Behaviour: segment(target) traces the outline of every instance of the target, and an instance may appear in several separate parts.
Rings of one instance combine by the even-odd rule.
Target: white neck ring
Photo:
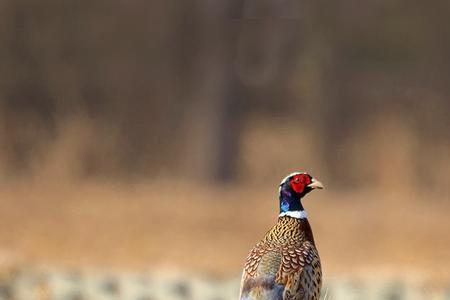
[[[306,219],[307,217],[307,212],[304,210],[300,210],[302,211],[289,211],[280,213],[279,216],[280,217],[288,216],[293,218],[302,219]]]

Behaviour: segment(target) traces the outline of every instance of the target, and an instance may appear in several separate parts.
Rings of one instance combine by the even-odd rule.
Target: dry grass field
[[[37,176],[26,183],[2,182],[0,198],[0,242],[2,255],[20,262],[70,266],[104,266],[130,269],[171,268],[195,271],[227,276],[239,275],[242,262],[249,248],[276,220],[276,189],[258,185],[210,187],[170,181],[144,182],[130,184],[106,182],[69,182]],[[321,255],[326,276],[337,276],[360,273],[385,272],[399,276],[411,276],[418,274],[448,280],[450,265],[450,202],[443,200],[428,201],[433,195],[408,194],[404,193],[381,194],[377,191],[341,192],[328,189],[309,196],[305,201]]]

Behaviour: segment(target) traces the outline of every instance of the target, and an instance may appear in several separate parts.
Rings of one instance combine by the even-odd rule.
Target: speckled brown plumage
[[[319,256],[315,246],[311,228],[307,219],[285,216],[279,218],[277,223],[250,252],[247,258],[242,276],[240,298],[242,300],[319,300],[321,287],[321,266]]]

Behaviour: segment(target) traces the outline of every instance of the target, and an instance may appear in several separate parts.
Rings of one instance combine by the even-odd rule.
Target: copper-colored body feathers
[[[245,264],[241,285],[240,300],[319,300],[321,285],[321,268],[319,256],[315,246],[311,229],[307,218],[300,219],[287,216],[279,218],[277,223],[251,251]]]

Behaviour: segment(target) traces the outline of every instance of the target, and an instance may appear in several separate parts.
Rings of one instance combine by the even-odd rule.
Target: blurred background
[[[328,189],[310,194],[304,203],[309,214],[332,299],[450,299],[450,184],[449,179],[450,165],[450,5],[448,1],[338,1],[263,0],[197,1],[105,1],[3,0],[0,7],[0,298],[16,299],[236,299],[241,269],[248,250],[275,223],[278,211],[277,187],[281,178],[293,171],[307,171],[322,181]],[[173,294],[123,294],[125,283],[119,279],[130,273],[176,282]],[[214,283],[232,292],[208,298],[183,281],[198,277],[214,278]],[[369,293],[371,284],[384,281],[395,294],[347,294],[339,289],[359,289],[359,293]],[[99,279],[106,297],[79,291]],[[167,286],[157,280],[150,292]],[[418,295],[407,294],[410,285],[416,287]]]

